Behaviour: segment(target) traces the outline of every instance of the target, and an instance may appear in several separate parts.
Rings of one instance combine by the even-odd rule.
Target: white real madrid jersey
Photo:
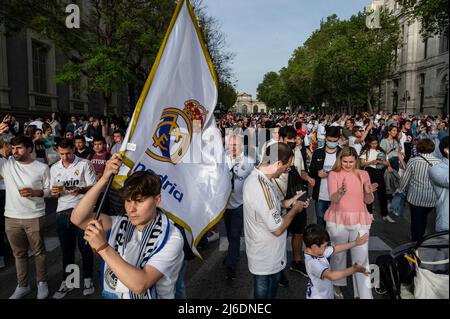
[[[73,161],[66,169],[63,165],[61,160],[55,163],[50,169],[51,183],[51,188],[57,182],[62,182],[65,187],[76,187],[81,188],[91,186],[96,183],[96,175],[95,170],[90,161],[75,156]],[[63,195],[59,197],[58,202],[57,212],[69,209],[74,208],[82,198],[83,194],[73,195],[65,195],[63,192]]]
[[[244,184],[244,226],[246,250],[249,269],[252,274],[259,275],[265,275],[274,274],[285,268],[286,264],[286,231],[278,237],[271,233],[275,231],[282,225],[281,208],[281,203],[271,182],[265,175],[255,168]]]

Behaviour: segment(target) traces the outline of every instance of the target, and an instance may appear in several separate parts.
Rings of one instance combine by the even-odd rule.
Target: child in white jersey
[[[344,278],[358,272],[362,273],[368,276],[371,273],[364,267],[355,263],[352,267],[341,270],[331,270],[328,258],[332,255],[352,248],[356,246],[365,244],[368,240],[368,233],[361,237],[358,235],[355,241],[349,243],[341,244],[334,246],[328,246],[330,239],[328,232],[321,226],[316,224],[306,226],[303,235],[303,239],[306,246],[305,253],[305,263],[307,272],[309,279],[307,286],[307,299],[334,299],[333,285],[332,281]]]

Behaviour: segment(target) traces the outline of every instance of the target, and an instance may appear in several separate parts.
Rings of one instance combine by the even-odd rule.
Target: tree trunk
[[[135,83],[132,81],[128,86],[129,106],[129,110],[130,114],[132,114],[136,105],[135,87]]]
[[[111,93],[105,93],[103,94],[104,102],[103,115],[106,117],[108,117],[108,111],[110,107],[111,101],[111,97],[112,99]]]
[[[367,94],[367,101],[368,109],[368,113],[371,114],[373,113],[373,108],[371,102],[371,94],[369,91]]]

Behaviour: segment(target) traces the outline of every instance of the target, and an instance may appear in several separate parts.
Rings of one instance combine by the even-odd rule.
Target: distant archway
[[[258,105],[254,105],[253,108],[253,113],[258,113]]]
[[[247,105],[243,105],[242,108],[242,113],[248,113],[248,106]]]

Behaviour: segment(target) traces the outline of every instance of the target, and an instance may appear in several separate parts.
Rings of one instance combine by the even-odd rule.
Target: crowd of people
[[[289,285],[284,272],[287,266],[287,233],[291,233],[292,257],[289,268],[309,278],[305,293],[307,298],[343,298],[341,287],[346,285],[346,277],[353,275],[354,296],[363,299],[373,299],[370,282],[368,244],[373,215],[379,213],[385,223],[395,223],[396,216],[402,216],[408,204],[411,217],[411,241],[417,241],[425,235],[429,213],[436,211],[435,231],[448,230],[448,191],[449,183],[448,160],[448,116],[418,116],[402,114],[386,114],[381,111],[376,114],[317,114],[307,112],[251,115],[227,113],[216,118],[217,127],[222,133],[232,192],[223,218],[229,245],[224,263],[228,280],[235,280],[242,232],[244,236],[249,270],[253,277],[255,298],[276,298],[278,287]],[[75,263],[75,251],[77,244],[82,257],[83,271],[83,294],[87,296],[95,292],[93,280],[94,250],[102,260],[103,294],[104,298],[186,298],[183,275],[186,263],[192,256],[183,228],[175,224],[158,208],[161,201],[161,182],[159,176],[149,172],[136,172],[129,177],[120,191],[112,189],[98,221],[92,216],[110,176],[118,171],[123,159],[119,152],[129,118],[71,117],[63,124],[58,114],[54,112],[48,119],[36,118],[20,124],[13,115],[5,115],[0,126],[0,268],[5,267],[5,234],[14,255],[18,285],[10,298],[21,299],[31,292],[28,276],[28,246],[32,249],[36,263],[37,299],[44,299],[49,295],[44,238],[46,196],[57,200],[56,229],[60,243],[62,260],[62,282],[52,297],[63,298],[73,289],[66,284],[66,267]],[[316,222],[307,226],[306,209],[313,205]],[[219,236],[216,227],[202,241],[212,241]],[[351,250],[352,267],[347,268],[346,250]]]

